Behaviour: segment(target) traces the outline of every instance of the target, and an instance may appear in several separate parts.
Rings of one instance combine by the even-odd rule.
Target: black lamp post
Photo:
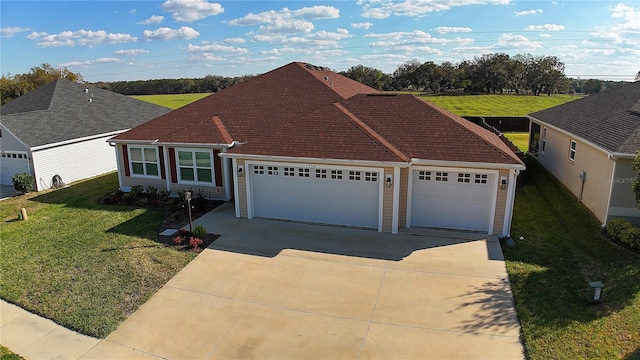
[[[189,223],[189,231],[191,235],[192,233],[192,220],[191,205],[191,201],[192,197],[191,191],[186,191],[185,194],[185,198],[187,202],[188,211]]]

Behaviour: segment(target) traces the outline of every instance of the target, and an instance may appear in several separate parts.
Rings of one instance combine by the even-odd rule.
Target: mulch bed
[[[173,238],[176,236],[158,236],[158,241],[177,250],[184,251],[191,251],[200,252],[214,242],[220,235],[207,233],[201,240],[203,241],[195,250],[189,243],[189,238],[187,234],[185,241],[183,240],[182,244],[175,244]],[[160,231],[167,229],[175,229],[179,230],[189,225],[188,213],[186,209],[181,217],[176,218],[174,214],[167,210],[165,210],[165,215],[160,227]],[[194,220],[223,204],[224,204],[224,201],[208,201],[206,206],[200,209],[192,209],[192,220]]]

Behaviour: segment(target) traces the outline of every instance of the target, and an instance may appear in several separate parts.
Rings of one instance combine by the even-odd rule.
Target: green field
[[[181,94],[159,95],[140,95],[130,96],[133,98],[144,101],[163,106],[174,110],[189,104],[205,97],[212,94],[210,93],[193,93],[191,94]]]
[[[416,92],[397,92],[401,93],[411,93],[424,100],[461,116],[524,116],[531,113],[581,98],[578,96],[563,95],[545,96],[515,95],[471,95],[441,96],[427,95]],[[192,94],[146,95],[131,96],[134,98],[170,108],[175,109],[179,108],[209,95],[209,93]]]
[[[448,96],[440,96],[426,95],[415,93],[416,96],[435,105],[461,116],[524,116],[531,113],[581,98],[577,96],[564,95],[544,96],[520,95],[470,95]]]

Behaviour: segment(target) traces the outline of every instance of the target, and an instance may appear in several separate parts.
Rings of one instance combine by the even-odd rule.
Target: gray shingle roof
[[[132,128],[171,111],[167,108],[138,100],[112,92],[62,79],[49,83],[10,102],[0,107],[0,122],[10,131],[30,147],[34,147]]]
[[[614,153],[634,154],[640,148],[640,81],[628,84],[617,86],[607,91],[544,110],[530,114],[532,118],[537,119],[566,131]]]

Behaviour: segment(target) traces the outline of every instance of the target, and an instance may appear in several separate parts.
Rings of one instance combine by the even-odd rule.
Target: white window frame
[[[131,177],[140,178],[160,179],[162,172],[159,152],[158,147],[150,146],[145,146],[131,145],[127,147],[128,156],[128,160],[129,172]],[[145,149],[154,149],[156,156],[156,160],[155,164],[157,165],[158,175],[147,175],[147,163],[154,163],[146,161],[145,156]],[[143,166],[144,174],[138,174],[134,173],[133,162],[139,163],[138,161],[134,161],[131,154],[131,149],[140,149],[142,154],[142,162]]]
[[[543,133],[541,141],[540,153],[543,154],[545,153],[546,147],[546,139],[547,129],[545,126],[543,129]]]
[[[577,149],[577,142],[574,140],[570,140],[569,159],[572,162],[574,162]]]
[[[175,164],[177,172],[177,176],[178,184],[182,184],[204,186],[214,187],[218,185],[216,184],[215,169],[215,164],[213,150],[209,149],[195,148],[175,148]],[[211,165],[211,170],[212,182],[193,181],[187,180],[182,180],[180,163],[179,154],[180,151],[185,152],[191,152],[193,156],[192,157],[193,162],[194,178],[198,179],[197,178],[197,170],[198,168],[195,163],[195,152],[204,152],[209,153],[210,157]]]

